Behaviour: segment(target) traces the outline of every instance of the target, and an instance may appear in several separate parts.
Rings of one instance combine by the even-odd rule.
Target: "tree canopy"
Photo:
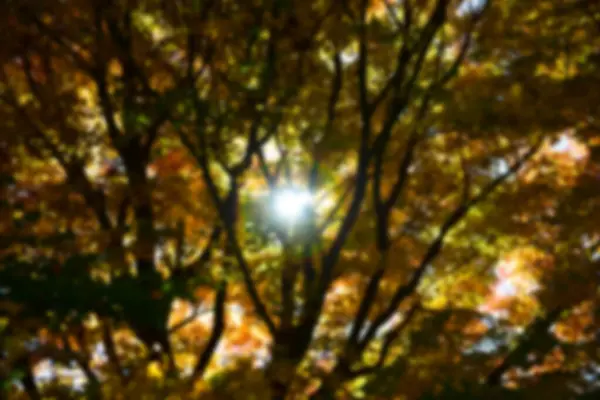
[[[582,0],[18,0],[3,0],[0,9],[0,157],[0,397],[10,399],[401,399],[500,398],[593,399],[600,390],[600,4]]]

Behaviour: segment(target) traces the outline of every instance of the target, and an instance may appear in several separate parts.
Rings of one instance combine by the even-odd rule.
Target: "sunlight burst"
[[[313,203],[313,197],[311,193],[305,190],[299,189],[282,189],[274,194],[273,201],[274,209],[279,218],[289,222],[293,222],[299,219]]]

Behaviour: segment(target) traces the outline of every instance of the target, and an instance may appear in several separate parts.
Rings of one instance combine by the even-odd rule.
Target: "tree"
[[[599,210],[598,94],[600,7],[580,1],[400,0],[291,1],[159,0],[3,1],[1,29],[9,41],[0,52],[1,173],[0,352],[0,374],[8,398],[82,397],[89,398],[347,398],[546,397],[563,399],[597,392],[598,356]]]

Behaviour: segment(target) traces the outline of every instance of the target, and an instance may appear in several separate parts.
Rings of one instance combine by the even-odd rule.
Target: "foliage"
[[[0,377],[2,398],[310,399],[595,398],[598,392],[599,359],[600,199],[600,6],[587,1],[413,0],[171,0],[24,0],[0,2],[0,30],[7,39],[0,51]]]

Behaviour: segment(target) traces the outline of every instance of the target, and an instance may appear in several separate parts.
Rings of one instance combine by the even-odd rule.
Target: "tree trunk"
[[[273,400],[284,400],[289,392],[291,386],[295,377],[297,368],[307,351],[310,341],[307,337],[310,337],[310,331],[306,331],[298,327],[293,327],[285,331],[278,332],[275,336],[272,351],[272,360],[266,371],[268,380],[271,388]]]

